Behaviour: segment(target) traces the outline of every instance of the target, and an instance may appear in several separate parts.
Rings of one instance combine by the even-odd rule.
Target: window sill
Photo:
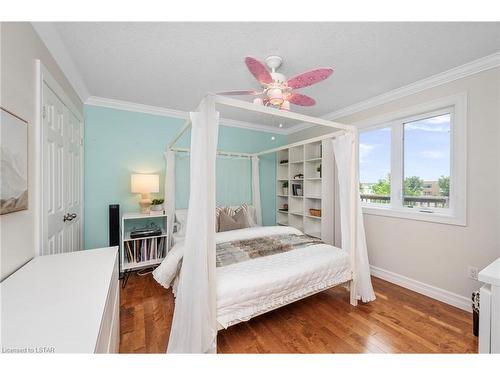
[[[431,213],[421,212],[416,212],[411,209],[397,209],[389,207],[379,207],[371,205],[369,206],[363,204],[362,209],[363,214],[382,216],[405,219],[410,220],[414,220],[461,226],[466,226],[466,221],[465,217],[459,217],[455,215],[436,212]]]

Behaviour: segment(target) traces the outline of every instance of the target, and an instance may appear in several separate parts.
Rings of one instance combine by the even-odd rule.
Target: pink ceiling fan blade
[[[309,86],[319,82],[328,78],[333,72],[333,68],[320,68],[312,70],[297,75],[289,79],[287,83],[288,87],[296,89]]]
[[[230,91],[222,92],[218,92],[217,95],[258,95],[262,94],[262,92],[260,92],[253,90],[239,90],[235,91]]]
[[[305,106],[312,106],[316,104],[315,100],[308,96],[298,93],[293,93],[286,99],[291,103],[296,105]]]
[[[273,82],[273,80],[270,73],[267,69],[263,63],[256,59],[249,56],[245,58],[245,63],[252,74],[259,82],[264,84],[268,84]]]

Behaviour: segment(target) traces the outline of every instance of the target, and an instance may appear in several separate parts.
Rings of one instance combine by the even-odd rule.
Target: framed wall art
[[[0,148],[1,152],[0,161],[0,174],[1,178],[0,189],[0,215],[28,209],[28,123],[13,113],[1,107],[0,133]]]

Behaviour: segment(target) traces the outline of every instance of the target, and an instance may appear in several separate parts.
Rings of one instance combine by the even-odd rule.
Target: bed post
[[[358,170],[359,148],[359,133],[357,129],[353,129],[352,132],[353,136],[351,165],[351,177],[350,205],[349,209],[350,227],[351,228],[350,235],[350,261],[352,273],[352,279],[350,282],[350,304],[357,307],[356,282],[357,284],[356,265],[357,230],[358,220],[358,216],[357,209],[358,205],[357,201],[358,197],[358,189],[356,185],[358,182]]]
[[[208,254],[207,264],[208,272],[209,293],[210,305],[213,309],[210,317],[211,321],[211,326],[214,330],[214,342],[213,353],[217,353],[217,311],[216,288],[216,264],[215,241],[215,215],[209,215],[208,220],[208,228],[211,228],[210,239],[213,245],[212,250],[213,252]],[[207,155],[207,158],[213,159],[213,163],[209,163],[211,170],[208,170],[208,173],[214,176],[214,186],[209,190],[212,195],[208,198],[209,206],[208,212],[215,212],[216,206],[216,182],[215,178],[216,174],[215,166],[216,164],[217,146],[218,134],[213,148],[215,150],[214,154]],[[209,118],[217,118],[217,124],[210,123],[208,124],[217,127],[216,133],[218,133],[219,123],[218,114],[216,110],[216,103],[213,95],[206,95],[200,104],[200,110]]]

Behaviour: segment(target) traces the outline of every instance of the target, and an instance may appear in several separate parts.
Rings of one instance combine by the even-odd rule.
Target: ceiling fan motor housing
[[[280,73],[275,72],[271,72],[271,78],[272,76],[274,82],[278,82],[281,83],[281,84],[286,82],[286,76]]]
[[[275,55],[271,55],[271,56],[266,57],[265,62],[268,67],[273,71],[280,67],[282,63],[282,58],[279,56]]]

